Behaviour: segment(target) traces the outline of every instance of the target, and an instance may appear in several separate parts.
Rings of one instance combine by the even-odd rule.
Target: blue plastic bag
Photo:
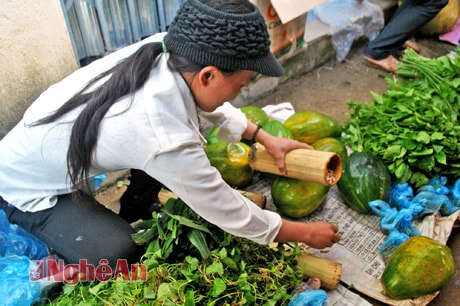
[[[434,178],[426,185],[419,188],[418,192],[414,197],[414,192],[408,183],[394,184],[392,186],[388,203],[381,200],[376,200],[369,202],[370,208],[377,214],[381,216],[380,226],[382,231],[389,236],[382,245],[379,251],[382,258],[386,262],[395,248],[410,237],[420,235],[420,233],[413,224],[411,220],[420,219],[428,215],[439,214],[442,216],[450,215],[460,209],[460,179],[458,179],[452,187],[447,186],[447,177],[438,176]]]
[[[380,226],[382,231],[387,234],[394,232],[398,232],[403,233],[407,235],[412,236],[420,235],[420,233],[415,227],[412,222],[413,218],[413,212],[411,207],[398,210],[396,208],[392,208],[387,202],[380,200],[375,200],[370,202],[369,203],[369,207],[377,214],[381,216]]]
[[[409,238],[409,236],[403,233],[401,233],[397,231],[394,231],[390,232],[387,238],[384,243],[380,246],[379,251],[379,253],[385,263],[388,262],[394,250],[401,244]]]
[[[306,282],[302,282],[292,293],[293,297],[287,306],[327,306],[327,300],[328,296],[325,290],[320,289],[321,281],[315,277],[311,277]]]
[[[107,179],[108,175],[107,173],[102,173],[102,174],[94,176],[92,179],[92,187],[94,191],[98,189],[105,180]]]
[[[451,214],[455,212],[460,209],[460,179],[458,179],[452,187],[447,186],[447,177],[438,176],[433,179],[426,185],[421,187],[419,191],[430,193],[434,196],[438,196],[441,202],[439,206],[439,211],[442,216],[446,216]]]
[[[49,254],[45,245],[22,228],[16,225],[10,224],[4,211],[0,209],[0,256],[13,256],[11,255],[25,256],[31,259],[41,259]]]
[[[31,305],[35,302],[39,301],[41,296],[41,286],[40,282],[33,282],[29,280],[29,274],[32,269],[36,269],[33,262],[28,257],[12,255],[13,256],[0,257],[0,300],[3,306],[22,306]]]
[[[10,224],[4,211],[0,209],[0,297],[1,305],[10,306],[21,306],[30,305],[40,300],[42,291],[40,282],[30,280],[30,272],[37,270],[36,264],[32,261],[41,259],[49,255],[46,246],[23,229],[15,225]]]
[[[301,292],[295,295],[291,300],[288,305],[289,306],[323,306],[327,305],[327,299],[328,295],[325,291],[321,289],[316,289],[318,290],[309,290]]]
[[[393,207],[399,209],[404,208],[408,208],[413,198],[413,190],[407,182],[405,183],[397,184],[393,184],[390,190],[389,204]]]

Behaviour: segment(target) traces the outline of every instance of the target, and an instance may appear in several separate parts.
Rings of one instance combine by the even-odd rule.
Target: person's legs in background
[[[406,43],[419,29],[437,15],[437,14],[448,2],[448,0],[404,0],[398,8],[388,23],[384,27],[377,37],[366,46],[363,52],[367,62],[377,68],[392,72],[396,71],[398,62],[391,54],[405,45],[411,47],[411,44]],[[416,48],[416,44],[412,46]]]

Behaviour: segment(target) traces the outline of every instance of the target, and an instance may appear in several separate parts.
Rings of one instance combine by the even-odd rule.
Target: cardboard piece
[[[272,53],[279,59],[283,59],[287,57],[297,49],[303,46],[305,41],[304,36],[306,24],[307,11],[327,0],[311,0],[307,1],[303,0],[249,0],[256,5],[266,21],[267,28],[270,36],[271,44],[270,48]]]
[[[315,7],[325,2],[327,0],[307,0],[309,1],[301,0],[270,0],[271,3],[275,9],[278,16],[283,24],[285,24],[290,21],[299,16],[302,15]]]

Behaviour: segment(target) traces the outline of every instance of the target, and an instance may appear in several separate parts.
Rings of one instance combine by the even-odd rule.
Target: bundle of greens
[[[458,112],[460,105],[460,48],[456,47],[450,54],[431,59],[422,56],[411,49],[407,49],[403,55],[395,77],[386,77],[388,90],[382,94],[371,92],[375,101],[365,104],[359,104],[354,101],[349,101],[348,105],[352,112],[344,126],[344,142],[355,151],[362,151],[380,157],[388,167],[395,181],[400,183],[407,182],[416,187],[427,184],[431,178],[439,175],[454,179],[459,178],[460,174],[460,125]]]
[[[170,198],[166,203],[161,212],[153,215],[154,219],[145,221],[139,225],[143,230],[133,235],[134,242],[146,246],[146,252],[141,262],[147,266],[148,276],[147,281],[130,281],[119,277],[103,282],[79,283],[74,286],[64,286],[58,296],[49,301],[50,305],[287,305],[292,297],[291,291],[301,283],[304,277],[297,265],[296,255],[301,253],[297,245],[289,250],[283,246],[273,247],[257,244],[242,238],[235,237],[206,222],[193,212],[182,200]]]

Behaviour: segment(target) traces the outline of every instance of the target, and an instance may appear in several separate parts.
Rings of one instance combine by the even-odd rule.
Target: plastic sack
[[[35,264],[26,256],[9,256],[5,257],[0,257],[0,300],[3,306],[22,306],[31,305],[35,302],[39,301],[41,296],[41,284],[38,282],[31,282],[29,279],[29,274],[32,269],[37,269],[31,266]]]
[[[441,216],[446,216],[452,214],[460,209],[460,178],[455,182],[453,186],[447,186],[447,178],[442,176],[437,176],[431,180],[427,185],[423,186],[419,189],[419,194],[425,194],[427,199],[423,198],[428,208],[436,209],[435,205],[439,206],[437,209]]]
[[[369,205],[373,212],[381,216],[380,225],[383,232],[388,236],[378,251],[385,262],[386,262],[395,248],[409,237],[421,235],[411,221],[417,219],[421,219],[427,215],[436,214],[443,216],[450,215],[460,209],[460,179],[458,179],[452,187],[448,186],[446,177],[439,176],[434,178],[426,185],[419,188],[418,192],[414,197],[412,188],[407,183],[397,184],[393,184],[390,191],[389,203],[381,200],[370,201]]]
[[[327,305],[326,301],[328,296],[326,292],[321,289],[317,289],[319,290],[310,290],[302,292],[299,293],[294,296],[289,303],[288,306],[323,306]]]
[[[4,211],[0,209],[0,301],[2,301],[2,305],[22,306],[26,305],[30,305],[40,299],[42,290],[40,282],[31,282],[29,276],[30,271],[36,270],[35,264],[31,259],[41,259],[49,255],[45,245],[19,226],[10,224]]]
[[[437,176],[431,180],[428,184],[423,186],[418,189],[418,192],[414,197],[412,188],[406,183],[392,185],[389,202],[392,207],[398,209],[411,208],[414,218],[415,219],[420,219],[429,214],[434,214],[438,213],[442,216],[450,215],[460,209],[460,179],[457,180],[453,186],[447,186],[447,178],[442,176]]]
[[[407,182],[405,183],[397,184],[393,184],[390,190],[389,203],[391,206],[399,209],[403,208],[407,208],[410,207],[410,203],[414,197],[413,190]]]
[[[319,289],[321,285],[321,281],[315,277],[311,277],[313,278],[309,278],[307,282],[302,282],[292,293],[293,297],[287,306],[323,306],[327,305],[327,301],[328,295],[323,289]]]
[[[293,105],[289,102],[285,102],[274,105],[267,105],[262,108],[269,117],[275,120],[277,120],[283,123],[285,122],[288,117],[289,117],[296,112],[295,111]]]
[[[409,236],[403,233],[397,232],[398,231],[394,231],[389,234],[387,238],[384,242],[380,247],[379,249],[379,253],[385,263],[390,259],[391,255],[396,248],[405,241],[409,238]]]
[[[337,61],[342,62],[348,54],[354,41],[362,36],[372,40],[379,34],[384,25],[384,17],[382,9],[377,5],[364,0],[361,4],[356,0],[330,0],[312,9],[311,13],[320,20],[330,26],[332,44],[336,52],[336,57]]]
[[[460,179],[458,179],[453,186],[450,192],[451,198],[452,198],[452,202],[458,207],[460,207]]]
[[[380,226],[383,232],[387,234],[391,234],[393,232],[397,232],[405,234],[409,236],[416,236],[421,234],[412,223],[413,217],[413,212],[411,208],[406,208],[399,210],[390,206],[387,202],[380,200],[375,200],[368,203],[370,207],[376,214],[381,216]]]
[[[31,259],[41,259],[49,254],[45,245],[19,226],[10,224],[4,211],[0,209],[0,256],[13,256],[11,255],[25,256]]]
[[[92,185],[93,191],[97,190],[106,179],[107,179],[108,175],[107,173],[104,173],[97,175],[92,178]]]

